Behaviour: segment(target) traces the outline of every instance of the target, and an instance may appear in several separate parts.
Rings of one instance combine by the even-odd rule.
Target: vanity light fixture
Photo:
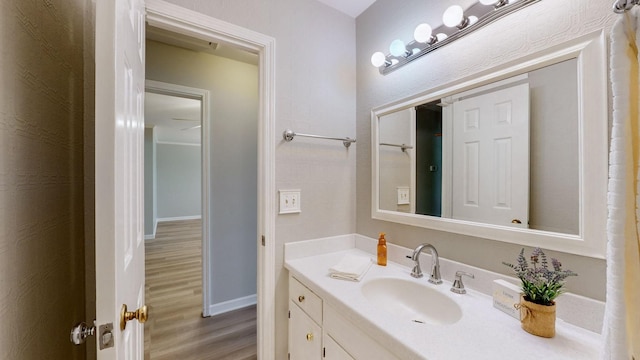
[[[471,22],[469,18],[464,16],[464,11],[462,7],[458,5],[451,5],[444,13],[442,18],[444,26],[451,27],[456,27],[461,30],[468,26]]]
[[[407,50],[406,46],[402,40],[397,39],[393,41],[392,41],[390,45],[389,50],[391,54],[392,55],[396,57],[402,57],[400,56],[406,57],[412,55],[412,51]]]
[[[492,5],[496,8],[499,8],[509,3],[509,0],[479,0],[481,4],[486,5]]]
[[[376,52],[372,55],[371,60],[372,66],[379,67],[383,65],[387,66],[392,65],[392,62],[386,59],[386,56],[381,52]]]
[[[435,28],[425,23],[419,25],[415,28],[413,40],[406,44],[400,39],[393,40],[389,48],[389,55],[378,51],[372,55],[371,60],[372,64],[379,69],[380,74],[385,75],[424,55],[460,38],[480,28],[509,14],[541,0],[480,0],[466,9],[458,5],[452,5],[445,11],[442,18],[443,24]]]

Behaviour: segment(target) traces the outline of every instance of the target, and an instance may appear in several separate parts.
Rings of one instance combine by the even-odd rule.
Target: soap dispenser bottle
[[[381,266],[386,266],[387,264],[387,248],[386,244],[385,233],[380,233],[379,236],[377,247],[377,264]]]

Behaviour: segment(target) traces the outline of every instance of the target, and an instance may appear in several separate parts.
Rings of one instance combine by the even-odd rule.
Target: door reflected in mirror
[[[573,58],[490,84],[455,94],[449,94],[439,99],[390,112],[378,117],[378,202],[380,210],[407,213],[490,224],[578,235],[580,228],[579,98],[577,58]]]

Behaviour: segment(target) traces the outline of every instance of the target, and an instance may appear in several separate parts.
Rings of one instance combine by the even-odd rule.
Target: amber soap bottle
[[[387,264],[387,248],[386,244],[385,233],[380,233],[379,236],[377,247],[377,264],[381,266],[386,266]]]

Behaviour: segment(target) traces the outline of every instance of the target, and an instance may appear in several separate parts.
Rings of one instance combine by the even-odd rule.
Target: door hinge
[[[322,357],[325,358],[326,358],[326,349],[327,348],[323,347],[323,352]]]
[[[262,246],[265,246],[265,236],[263,235],[262,234],[261,239]]]
[[[288,353],[288,359],[290,360],[290,353]]]
[[[289,309],[288,314],[288,318],[291,318],[291,313]]]

